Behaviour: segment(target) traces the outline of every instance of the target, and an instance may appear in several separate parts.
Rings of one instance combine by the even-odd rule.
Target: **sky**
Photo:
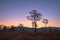
[[[37,12],[42,14],[42,19],[41,20],[37,22],[39,28],[40,27],[44,27],[44,23],[42,23],[42,20],[46,18],[46,19],[50,20],[49,21],[47,25],[48,26],[60,27],[60,0],[0,0],[0,24],[3,24],[8,26],[15,25],[16,26],[20,24],[20,23],[24,25],[24,26],[31,27],[32,27],[31,24],[32,26],[31,21],[27,20],[26,16],[30,16],[29,12],[32,10],[37,10]]]

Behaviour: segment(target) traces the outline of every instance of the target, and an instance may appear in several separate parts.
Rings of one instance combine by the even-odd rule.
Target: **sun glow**
[[[27,20],[23,21],[25,20],[20,21],[16,20],[8,20],[10,21],[2,24],[8,26],[9,26],[9,27],[13,25],[14,26],[18,26],[19,24],[23,24],[24,28],[25,27],[33,28],[31,23],[33,22]],[[54,27],[60,27],[60,22],[59,24],[57,23],[49,23],[48,22],[47,27],[51,26]],[[38,24],[37,28],[40,28],[45,26],[45,24],[43,22],[42,24],[40,20],[38,23],[37,21],[37,26]]]

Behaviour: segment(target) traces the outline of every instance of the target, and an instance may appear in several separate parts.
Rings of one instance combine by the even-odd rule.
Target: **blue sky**
[[[15,24],[12,25],[14,25],[19,23],[23,23],[21,24],[27,25],[27,23],[25,24],[24,23],[26,20],[27,22],[26,16],[30,15],[29,14],[29,10],[30,11],[34,9],[38,11],[38,12],[42,14],[42,19],[46,18],[50,21],[48,22],[54,24],[59,24],[56,26],[60,26],[59,23],[60,25],[60,0],[0,0],[0,24],[6,24],[6,25],[10,23],[11,25],[13,21]],[[52,25],[50,26],[54,26],[56,25]],[[22,21],[23,22],[21,22],[21,21]],[[29,22],[29,21],[28,20],[28,22]]]

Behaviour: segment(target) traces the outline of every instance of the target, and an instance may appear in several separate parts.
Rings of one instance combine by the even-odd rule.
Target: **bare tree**
[[[48,23],[48,19],[43,19],[43,23],[45,23],[45,29]]]
[[[37,21],[38,21],[42,18],[42,14],[41,13],[37,13],[37,10],[33,10],[29,12],[30,16],[27,16],[27,19],[32,21],[32,26],[35,27],[35,31],[36,33]]]

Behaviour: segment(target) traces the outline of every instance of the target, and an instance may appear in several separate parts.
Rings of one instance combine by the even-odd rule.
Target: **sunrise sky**
[[[15,25],[16,26],[20,23],[24,25],[24,26],[28,26],[31,27],[31,21],[27,20],[26,16],[28,16],[30,11],[34,9],[38,11],[38,13],[41,13],[42,15],[42,19],[41,20],[37,22],[38,26],[39,27],[43,27],[44,25],[42,22],[43,19],[46,18],[50,21],[49,22],[47,26],[51,26],[60,27],[60,0],[0,0],[0,24],[3,24],[8,26]]]

